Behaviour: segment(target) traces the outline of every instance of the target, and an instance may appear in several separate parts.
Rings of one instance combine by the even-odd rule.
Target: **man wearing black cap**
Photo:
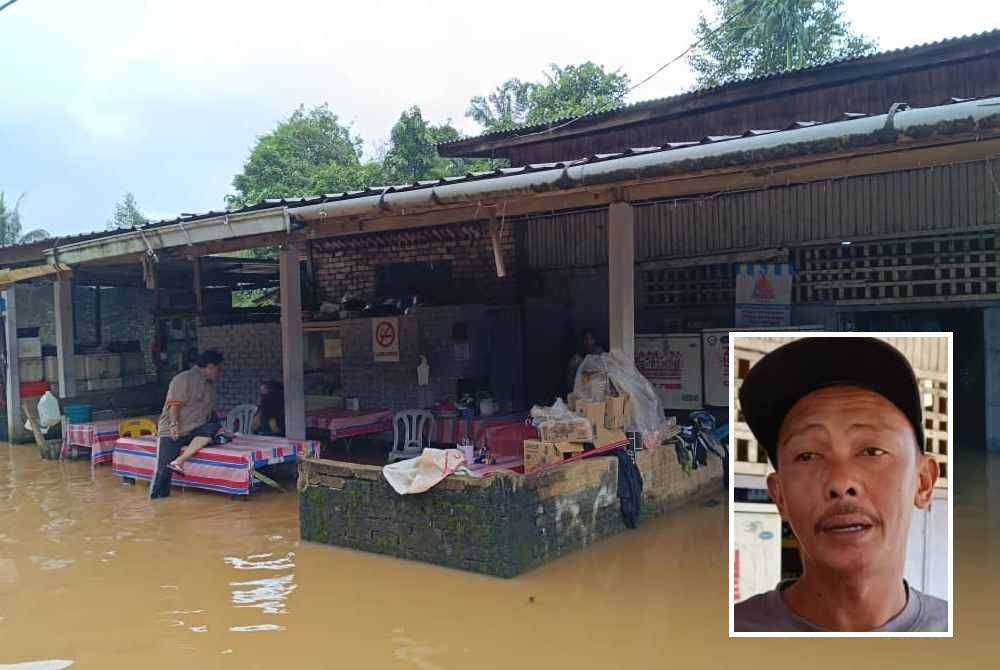
[[[923,453],[922,401],[915,376],[906,358],[888,343],[874,338],[811,338],[798,339],[771,352],[750,369],[739,391],[741,411],[775,470],[767,479],[769,495],[798,538],[804,567],[802,577],[735,605],[734,628],[736,632],[811,632],[834,631],[906,632],[948,631],[947,602],[921,593],[903,580],[908,533],[914,509],[927,509],[939,474],[937,462]]]

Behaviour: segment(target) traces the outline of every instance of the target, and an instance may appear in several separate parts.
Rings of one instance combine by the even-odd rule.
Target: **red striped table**
[[[63,443],[60,454],[61,458],[65,458],[69,454],[73,447],[85,448],[90,450],[91,465],[112,461],[115,443],[119,436],[118,431],[119,423],[126,419],[110,419],[91,422],[65,425],[63,432]],[[160,417],[154,416],[133,417],[134,418],[149,418],[155,425]]]
[[[319,443],[315,441],[295,441],[284,438],[249,435],[236,435],[233,441],[225,445],[205,447],[185,463],[185,475],[173,474],[172,481],[174,486],[196,488],[237,495],[249,495],[254,485],[254,471],[265,466],[295,462],[301,457],[319,457]],[[150,437],[119,438],[115,444],[112,463],[113,474],[128,479],[152,480],[156,464],[156,438]]]
[[[392,431],[392,422],[393,414],[391,410],[386,409],[355,411],[336,408],[324,408],[306,411],[306,425],[310,428],[329,431],[331,440],[350,438],[368,434],[373,434]]]

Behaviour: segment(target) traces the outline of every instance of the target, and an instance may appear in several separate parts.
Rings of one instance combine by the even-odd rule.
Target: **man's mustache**
[[[826,511],[815,524],[815,531],[821,532],[832,527],[841,527],[853,525],[864,525],[875,526],[881,523],[876,514],[858,505],[849,503],[841,503]]]

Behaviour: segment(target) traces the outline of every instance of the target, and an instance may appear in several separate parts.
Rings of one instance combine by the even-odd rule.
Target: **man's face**
[[[593,352],[596,346],[596,341],[593,335],[589,333],[584,336],[583,341],[585,351],[589,352]]]
[[[205,378],[211,381],[215,381],[222,373],[222,367],[214,364],[210,364],[201,369]]]
[[[778,438],[778,471],[768,477],[768,491],[799,540],[807,567],[811,564],[830,571],[855,575],[902,569],[913,507],[925,508],[929,503],[938,472],[935,460],[917,453],[914,432],[905,416],[885,397],[863,389],[843,386],[818,390],[801,398],[784,419]]]

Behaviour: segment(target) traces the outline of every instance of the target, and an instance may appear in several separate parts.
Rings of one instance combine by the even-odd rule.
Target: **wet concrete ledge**
[[[420,561],[506,578],[515,576],[626,529],[622,521],[617,493],[618,465],[615,457],[595,457],[554,469],[532,477],[503,472],[482,478],[452,476],[424,494],[399,496],[381,476],[381,467],[310,458],[299,463],[300,536],[305,540]],[[723,496],[721,463],[717,459],[687,476],[682,470],[671,447],[639,452],[638,463],[645,482],[641,523],[676,506],[712,492]]]

